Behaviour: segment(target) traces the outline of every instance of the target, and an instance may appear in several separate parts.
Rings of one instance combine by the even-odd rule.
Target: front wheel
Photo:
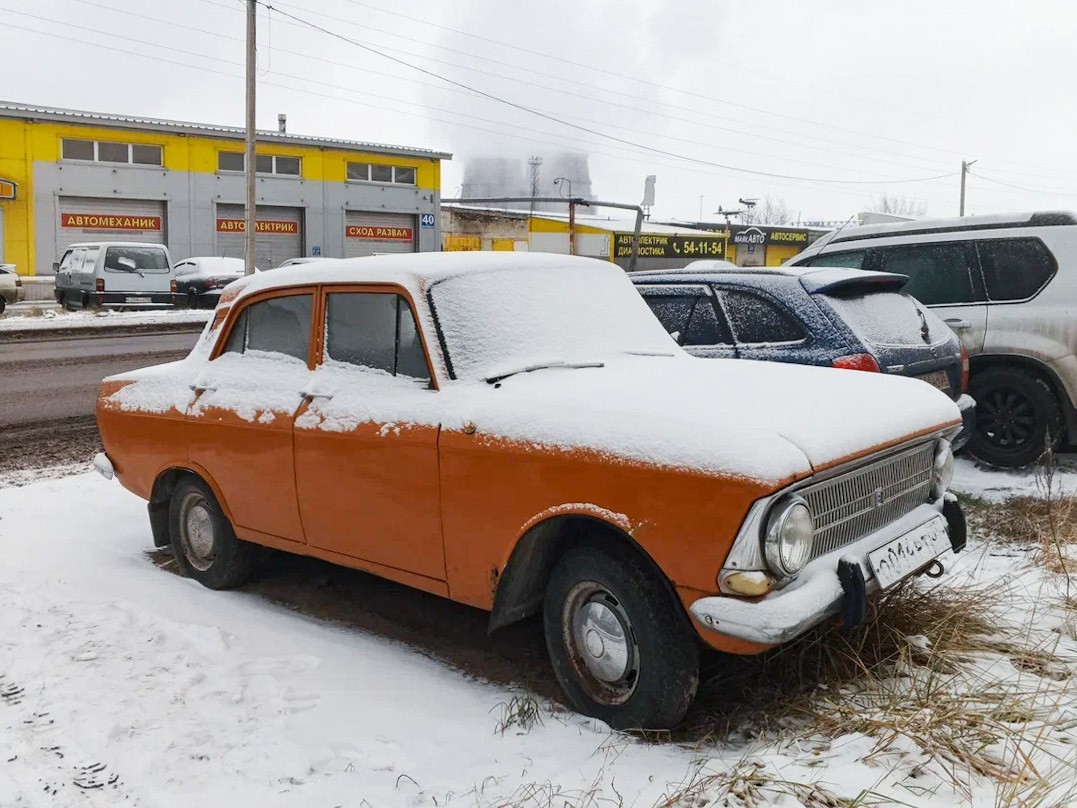
[[[1009,468],[1026,466],[1036,462],[1048,448],[1057,448],[1062,430],[1062,417],[1058,402],[1051,388],[1041,379],[1019,368],[999,367],[985,370],[973,376],[969,391],[977,405],[976,427],[966,449],[974,457],[990,465]]]
[[[237,538],[232,527],[208,485],[192,475],[178,483],[171,497],[169,515],[169,529],[171,545],[178,565],[183,573],[212,589],[224,589],[242,585],[249,577],[253,568],[254,546]]]
[[[579,546],[568,551],[554,569],[545,595],[544,614],[546,641],[554,671],[571,705],[582,713],[598,718],[615,728],[667,729],[681,721],[697,691],[699,675],[699,645],[669,588],[629,549],[612,544]]]

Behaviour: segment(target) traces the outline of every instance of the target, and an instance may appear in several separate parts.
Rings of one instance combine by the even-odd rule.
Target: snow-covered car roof
[[[599,266],[622,272],[617,266],[601,260],[548,253],[464,252],[432,252],[374,256],[350,259],[322,259],[284,267],[242,279],[228,287],[235,290],[230,297],[234,300],[267,290],[301,285],[335,283],[397,283],[418,294],[435,282],[460,275],[518,269],[548,269],[585,266]]]

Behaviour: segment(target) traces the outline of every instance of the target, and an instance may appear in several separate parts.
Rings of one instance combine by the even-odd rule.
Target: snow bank
[[[200,323],[208,321],[214,312],[207,310],[168,309],[146,311],[120,311],[107,309],[97,312],[80,310],[75,312],[47,310],[40,316],[7,316],[0,318],[0,332],[65,328],[100,328],[104,327],[172,323]]]
[[[999,503],[1012,496],[1025,494],[1042,496],[1045,492],[1042,471],[1036,468],[1013,470],[996,469],[984,466],[967,457],[957,458],[952,490]],[[1058,456],[1058,468],[1055,476],[1054,485],[1057,492],[1077,496],[1077,454],[1063,454]]]

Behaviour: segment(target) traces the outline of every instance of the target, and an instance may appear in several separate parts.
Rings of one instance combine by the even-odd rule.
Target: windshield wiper
[[[555,368],[569,368],[573,369],[596,368],[600,368],[605,366],[605,362],[577,362],[551,361],[553,362],[540,363],[516,369],[485,378],[484,381],[490,384],[496,384],[512,376],[544,369]]]

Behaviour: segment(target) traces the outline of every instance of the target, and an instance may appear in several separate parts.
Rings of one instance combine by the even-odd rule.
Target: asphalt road
[[[187,354],[198,338],[198,333],[151,333],[110,336],[68,336],[36,340],[5,341],[0,333],[0,430],[45,421],[55,422],[92,415],[99,384],[103,378],[116,373],[182,358]]]

